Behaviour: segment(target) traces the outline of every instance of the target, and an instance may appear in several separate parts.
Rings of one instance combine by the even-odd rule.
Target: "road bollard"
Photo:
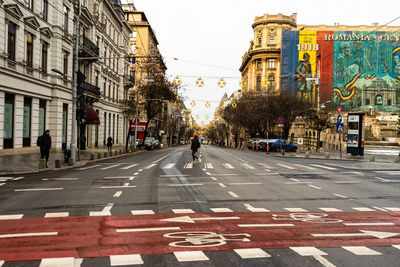
[[[103,157],[106,158],[107,158],[109,153],[108,152],[104,152]]]
[[[97,153],[97,159],[101,159],[102,155],[102,153]]]
[[[375,162],[375,156],[374,155],[370,155],[369,161],[371,162]]]
[[[310,158],[310,153],[311,152],[307,151],[305,153],[305,158]]]
[[[40,159],[39,164],[39,169],[42,169],[46,168],[46,160],[44,159]]]
[[[351,159],[352,157],[351,153],[347,153],[346,155],[346,159]]]
[[[61,160],[60,159],[56,159],[55,162],[55,168],[61,168]]]
[[[328,152],[324,152],[324,157],[325,159],[329,159],[329,153]]]
[[[73,158],[69,158],[68,166],[73,166],[74,165],[74,161]]]
[[[92,153],[90,155],[90,160],[94,160],[95,159],[95,155],[96,154]]]
[[[114,151],[114,156],[116,156],[120,153],[118,151]]]
[[[266,154],[269,154],[269,144],[267,142],[267,146],[266,148],[267,150],[266,149]]]
[[[400,163],[400,156],[395,156],[394,159],[394,163]]]

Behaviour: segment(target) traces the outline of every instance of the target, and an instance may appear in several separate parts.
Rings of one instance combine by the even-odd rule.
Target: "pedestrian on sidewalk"
[[[107,143],[108,151],[112,151],[113,139],[110,135],[107,140]]]
[[[192,139],[191,148],[192,152],[193,162],[194,163],[197,158],[198,161],[198,157],[196,155],[197,152],[200,147],[200,145],[199,138],[197,134],[196,133]]]
[[[37,144],[40,148],[41,155],[41,159],[46,159],[46,168],[48,168],[49,152],[51,148],[51,141],[50,130],[46,130],[43,134],[43,135],[38,137]]]

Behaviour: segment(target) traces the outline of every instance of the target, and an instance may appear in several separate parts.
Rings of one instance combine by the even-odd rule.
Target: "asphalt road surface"
[[[400,266],[400,171],[391,170],[391,164],[387,163],[387,170],[379,171],[353,170],[351,162],[275,157],[266,153],[227,149],[203,145],[199,162],[192,163],[189,146],[185,146],[145,152],[116,159],[109,159],[73,169],[10,177],[0,177],[0,266],[122,266],[139,264],[148,266]]]

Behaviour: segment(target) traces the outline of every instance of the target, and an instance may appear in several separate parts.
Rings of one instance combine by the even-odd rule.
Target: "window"
[[[111,81],[109,81],[109,85],[108,94],[109,100],[111,97]]]
[[[68,52],[64,50],[63,53],[63,73],[65,77],[68,75],[68,60],[69,54]]]
[[[256,62],[257,68],[256,66],[257,70],[261,70],[262,68],[262,64],[260,63],[262,63],[261,59],[257,59]]]
[[[15,61],[16,42],[16,24],[12,22],[9,22],[8,25],[8,59]]]
[[[104,78],[103,88],[103,92],[104,98],[106,96],[106,92],[107,80],[108,79]]]
[[[376,104],[377,105],[383,105],[383,97],[381,95],[377,95],[376,98],[376,102],[375,100]]]
[[[45,42],[43,42],[42,45],[42,61],[41,68],[42,72],[47,72],[48,58],[48,44]]]
[[[27,66],[32,68],[33,66],[33,36],[32,34],[28,32],[27,34],[26,47],[26,64]]]
[[[63,103],[65,104],[63,104],[62,122],[62,148],[63,150],[67,148],[67,139],[68,121],[68,104]]]
[[[99,71],[96,70],[95,73],[95,84],[98,88],[99,84]]]
[[[268,59],[268,68],[275,68],[275,59]]]
[[[39,120],[38,131],[38,135],[42,135],[43,134],[45,130],[46,121],[45,117],[46,115],[46,101],[44,100],[40,100],[39,103]]]
[[[261,76],[258,75],[256,79],[256,89],[257,91],[261,91]]]
[[[270,36],[269,39],[269,44],[275,44],[275,36]]]
[[[23,117],[23,146],[26,147],[31,146],[31,113],[32,107],[31,109],[32,102],[32,98],[26,97],[24,98]]]
[[[272,75],[269,75],[268,78],[268,89],[269,91],[273,91],[275,88],[275,77],[272,73]]]
[[[393,100],[389,99],[388,100],[387,106],[388,104],[389,106],[392,105],[392,101]]]
[[[42,6],[43,6],[42,14],[43,12],[43,14],[42,18],[46,21],[48,20],[48,0],[43,0]]]
[[[24,3],[25,1],[25,6],[32,10],[33,10],[33,0],[25,0]]]
[[[5,93],[4,114],[4,121],[3,148],[13,148],[14,127],[14,100],[15,96],[12,94]]]
[[[104,120],[103,133],[103,144],[106,145],[106,138],[107,140],[106,132],[107,118],[107,114],[108,113],[104,112],[104,118],[103,122]]]
[[[370,104],[370,100],[368,99],[366,99],[366,105],[369,105]]]
[[[64,5],[64,31],[68,32],[68,27],[69,13],[69,9],[68,7]]]
[[[262,43],[262,37],[258,37],[258,45],[261,45]]]

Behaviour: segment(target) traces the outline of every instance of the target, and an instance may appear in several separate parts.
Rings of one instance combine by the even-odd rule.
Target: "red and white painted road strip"
[[[86,258],[115,256],[123,254],[134,255],[168,254],[176,252],[182,261],[206,260],[204,252],[211,251],[226,251],[239,250],[239,255],[244,258],[251,254],[255,257],[265,249],[290,248],[303,256],[318,257],[318,261],[326,262],[325,266],[331,266],[320,257],[327,254],[318,248],[338,248],[343,247],[356,253],[366,253],[369,247],[393,247],[400,250],[400,218],[398,212],[384,211],[375,211],[371,212],[332,212],[328,213],[284,212],[273,213],[269,212],[242,212],[212,213],[198,213],[187,216],[172,214],[152,214],[129,216],[101,216],[42,218],[34,218],[7,220],[0,220],[0,243],[0,259],[6,261],[29,261],[53,258]],[[21,241],[29,243],[30,247],[21,247]],[[47,233],[57,233],[57,235],[43,235]],[[200,251],[200,253],[193,253],[189,250]],[[258,249],[244,251],[238,249]],[[183,254],[177,252],[189,251]],[[48,244],[52,244],[50,250]]]
[[[116,266],[135,265],[142,264],[144,263],[140,255],[138,254],[133,254],[131,255],[111,255],[110,258],[110,265],[112,266]]]
[[[210,259],[201,251],[181,251],[179,252],[174,252],[174,254],[178,262],[183,262],[200,261],[206,261]]]
[[[362,246],[345,246],[341,247],[348,251],[356,255],[382,255],[381,253],[366,247]]]
[[[237,249],[233,250],[243,259],[258,258],[267,258],[272,256],[270,255],[261,249],[257,248],[253,248],[247,249],[247,248],[245,249]]]
[[[58,213],[47,213],[45,214],[45,218],[51,218],[64,217],[68,217],[69,215],[69,213],[67,212],[62,212]]]
[[[23,215],[24,214],[15,214],[13,215],[0,215],[0,220],[9,220],[22,219]]]

